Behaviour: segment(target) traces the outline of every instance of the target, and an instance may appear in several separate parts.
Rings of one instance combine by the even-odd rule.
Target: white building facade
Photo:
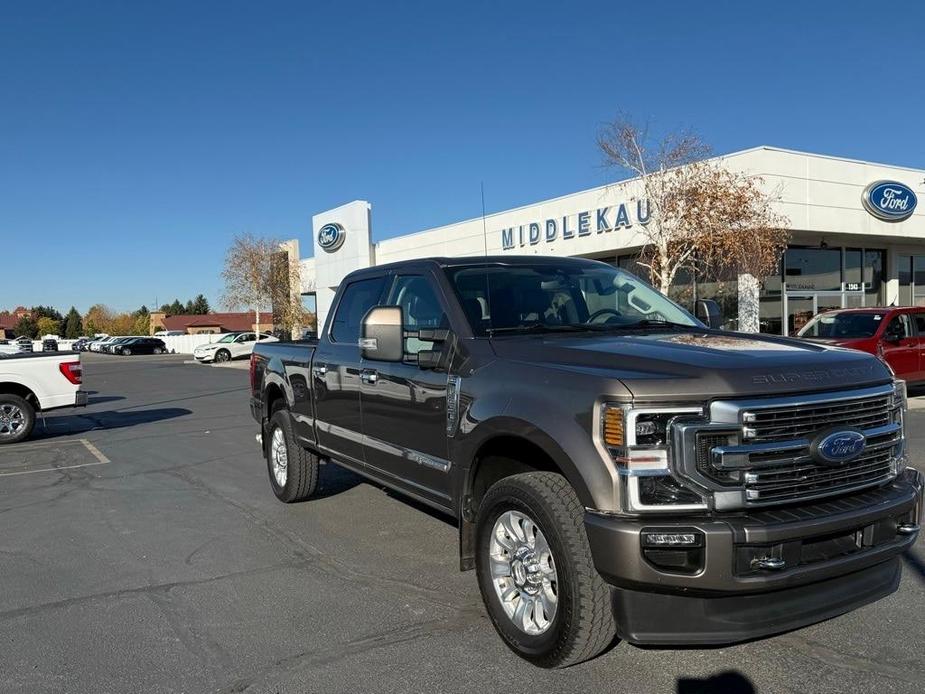
[[[761,177],[768,192],[778,198],[777,211],[788,219],[792,237],[778,272],[760,279],[760,332],[790,335],[816,313],[830,308],[895,305],[925,305],[925,205],[917,207],[917,198],[925,192],[925,171],[760,146],[721,157],[724,166]],[[649,279],[635,263],[643,242],[642,229],[652,222],[639,180],[633,179],[447,225],[372,243],[372,205],[366,201],[355,201],[313,216],[314,257],[301,260],[303,294],[314,294],[319,324],[323,325],[339,282],[352,270],[403,260],[435,256],[532,255],[589,257],[618,265]],[[739,280],[733,276],[710,282],[696,277],[679,277],[670,296],[689,308],[696,298],[712,298],[720,301],[726,328],[739,329]]]

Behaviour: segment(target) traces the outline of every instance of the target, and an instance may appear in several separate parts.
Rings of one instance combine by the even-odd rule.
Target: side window
[[[396,277],[385,304],[401,306],[406,327],[410,330],[425,328],[439,328],[447,326],[447,319],[440,303],[427,279],[422,276],[405,275]],[[434,343],[409,337],[406,341],[406,351],[413,354],[423,350],[430,350]]]
[[[918,333],[920,337],[925,335],[925,313],[915,313],[914,316]]]
[[[385,276],[352,282],[346,287],[336,309],[330,332],[332,341],[340,343],[347,343],[357,346],[360,334],[360,326],[363,318],[370,308],[377,305],[385,283]]]
[[[908,314],[900,314],[892,319],[889,324],[886,331],[887,334],[893,334],[897,335],[901,338],[906,338],[912,336],[912,330],[911,321]]]

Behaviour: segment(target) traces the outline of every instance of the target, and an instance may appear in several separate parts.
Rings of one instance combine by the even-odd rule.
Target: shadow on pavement
[[[117,429],[182,417],[191,414],[193,411],[183,408],[161,408],[129,412],[109,411],[54,416],[43,419],[39,417],[31,440],[35,441],[91,431]]]
[[[908,568],[915,572],[919,580],[925,583],[925,561],[920,557],[914,549],[911,549],[902,556]]]
[[[756,691],[751,681],[744,675],[736,671],[727,671],[704,678],[678,678],[676,692],[678,694],[755,694]]]
[[[91,405],[115,401],[123,400],[126,398],[123,396],[111,396],[93,395],[88,396],[88,405]]]

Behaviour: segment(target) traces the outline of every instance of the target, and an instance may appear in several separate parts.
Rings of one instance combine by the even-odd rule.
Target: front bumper
[[[198,354],[194,352],[193,356],[195,360],[202,362],[206,362],[214,360],[215,352],[203,353],[198,353]]]
[[[851,610],[892,593],[899,584],[899,555],[915,542],[916,533],[901,534],[898,527],[919,524],[922,513],[923,476],[911,468],[887,485],[851,495],[805,505],[696,519],[673,517],[630,519],[586,513],[585,523],[595,565],[604,578],[618,589],[615,604],[622,638],[631,642],[659,644],[730,643],[797,628]],[[695,567],[689,571],[667,569],[642,553],[640,531],[654,528],[668,532],[681,528],[699,530],[705,539]],[[784,567],[773,571],[754,567],[753,562],[766,556],[783,560]]]

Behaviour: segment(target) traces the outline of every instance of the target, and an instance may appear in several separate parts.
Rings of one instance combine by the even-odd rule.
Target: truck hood
[[[616,334],[551,334],[507,337],[492,339],[492,346],[499,358],[533,364],[541,368],[553,368],[618,379],[639,399],[672,400],[767,395],[830,390],[883,383],[891,379],[891,372],[881,361],[866,353],[782,337],[714,331],[678,332],[660,330],[646,333]]]

